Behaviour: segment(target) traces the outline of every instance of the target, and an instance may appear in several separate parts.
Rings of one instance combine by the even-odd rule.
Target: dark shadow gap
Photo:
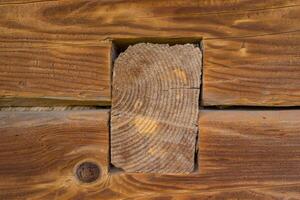
[[[226,105],[210,106],[203,106],[203,105],[198,109],[203,110],[239,110],[254,111],[275,110],[300,110],[300,106],[250,106],[252,105],[246,106],[238,106],[234,105],[230,106]]]
[[[110,109],[110,106],[14,106],[16,107],[10,106],[6,106],[4,107],[0,107],[0,111],[39,111],[50,111],[48,112],[55,111],[64,111],[81,110],[106,110]]]
[[[109,171],[107,171],[111,174],[115,174],[122,173],[126,172],[121,168],[119,168],[110,163],[109,166]]]
[[[168,44],[171,46],[181,44],[181,45],[186,44],[193,44],[201,49],[201,44],[202,38],[196,37],[175,38],[152,37],[146,37],[144,38],[120,38],[112,39],[112,45],[114,49],[114,57],[111,58],[113,63],[120,53],[124,52],[129,46],[134,45],[140,43],[145,43],[164,44]]]
[[[202,55],[201,69],[200,82],[200,88],[198,100],[198,120],[196,121],[199,121],[199,113],[201,105],[201,101],[203,98],[203,85],[204,67],[204,45],[203,40],[201,40],[198,47],[199,47]],[[200,165],[199,160],[199,152],[200,134],[200,130],[198,124],[197,125],[197,133],[196,138],[194,163],[194,172],[192,173],[199,173],[200,168],[199,165]]]

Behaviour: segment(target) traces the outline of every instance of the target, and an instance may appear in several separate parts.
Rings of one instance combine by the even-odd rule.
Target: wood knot
[[[100,177],[101,173],[101,171],[98,165],[94,163],[90,162],[83,162],[77,167],[76,171],[76,175],[79,181],[83,183],[90,183],[95,181]]]

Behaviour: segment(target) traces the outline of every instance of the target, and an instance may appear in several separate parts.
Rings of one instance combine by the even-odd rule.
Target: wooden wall
[[[300,113],[297,109],[300,103],[300,0],[163,0],[159,1],[147,0],[118,0],[114,1],[98,0],[1,0],[0,5],[0,107],[0,199],[195,199],[300,199],[300,145],[299,123]],[[202,84],[198,125],[198,166],[192,174],[186,175],[142,173],[126,173],[110,166],[109,131],[113,63],[114,53],[112,47],[123,41],[127,44],[137,41],[157,41],[157,37],[161,43],[166,43],[174,38],[186,38],[189,42],[201,37],[203,46],[203,65]],[[101,168],[99,177],[94,183],[81,183],[76,176],[76,168],[83,162],[93,162]],[[57,106],[76,106],[70,108]]]
[[[298,71],[299,59],[299,0],[247,0],[243,1],[235,0],[225,1],[221,0],[211,1],[183,0],[155,2],[151,0],[135,1],[97,1],[93,0],[59,1],[13,1],[0,1],[0,25],[1,53],[0,84],[2,104],[6,105],[35,104],[31,103],[31,99],[40,104],[63,104],[65,100],[73,104],[108,104],[110,99],[110,39],[125,38],[158,37],[162,38],[183,37],[202,37],[205,51],[204,64],[203,91],[203,105],[227,105],[292,106],[299,105],[299,75]]]

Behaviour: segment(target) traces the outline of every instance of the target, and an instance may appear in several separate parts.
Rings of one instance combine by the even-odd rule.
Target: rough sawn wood
[[[108,110],[76,110],[74,111],[14,111],[0,112],[0,139],[1,143],[0,148],[0,200],[62,199],[79,199],[79,196],[84,199],[85,195],[97,191],[104,185],[108,171]],[[97,165],[101,173],[99,178],[86,187],[75,176],[77,166],[85,162],[91,162]]]
[[[170,173],[188,173],[193,171],[194,165],[195,147],[197,132],[198,105],[200,88],[201,62],[202,55],[200,49],[191,44],[170,46],[166,44],[159,44],[141,43],[130,47],[117,58],[114,66],[111,129],[111,162],[117,167],[123,168],[127,172],[147,172]]]

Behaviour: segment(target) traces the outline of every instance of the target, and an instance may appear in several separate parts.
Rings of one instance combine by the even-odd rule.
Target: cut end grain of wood
[[[111,129],[111,161],[114,166],[124,169],[126,172],[161,173],[191,173],[194,169],[194,162],[196,146],[196,141],[198,129],[197,125],[202,61],[202,54],[199,48],[191,44],[169,46],[168,44],[161,44],[141,43],[127,47],[127,50],[119,55],[114,64],[112,102]]]

